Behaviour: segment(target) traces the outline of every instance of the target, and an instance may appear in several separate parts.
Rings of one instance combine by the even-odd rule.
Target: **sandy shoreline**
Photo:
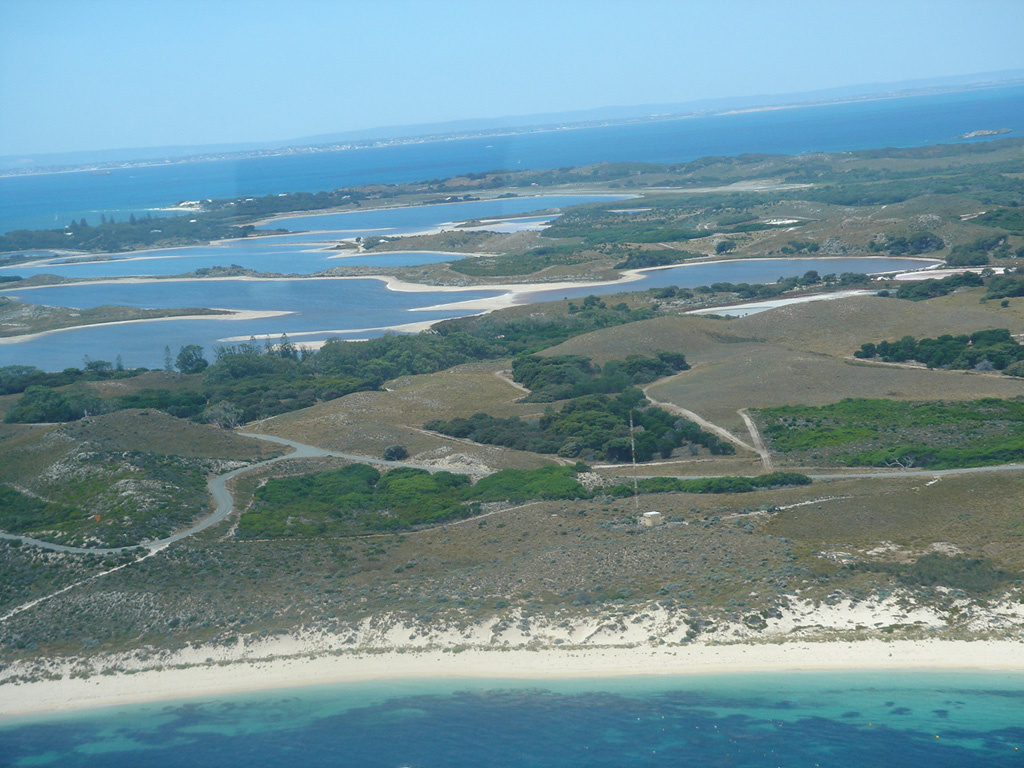
[[[743,673],[805,670],[960,670],[1024,672],[1024,645],[1015,641],[904,641],[864,640],[757,644],[511,649],[493,648],[360,651],[255,659],[233,663],[213,662],[178,668],[0,685],[0,718],[147,702],[212,697],[285,688],[377,680],[448,679],[551,679]]]
[[[79,329],[179,320],[208,320],[231,321],[244,321],[269,318],[292,314],[290,311],[263,310],[234,310],[226,309],[221,311],[229,314],[189,314],[94,323],[62,327],[34,333],[5,337],[0,337],[0,345],[6,345],[30,341],[53,334]],[[246,336],[245,341],[250,337]]]
[[[322,215],[332,215],[352,213],[366,213],[414,208],[449,206],[464,204],[468,202],[491,202],[503,199],[497,194],[492,197],[483,197],[477,200],[458,200],[422,203],[411,203],[391,206],[381,205],[374,207],[350,207],[340,206],[332,208],[309,211],[293,211],[275,214],[252,223],[257,227],[267,225],[278,221]],[[535,192],[518,195],[508,199],[529,199],[564,196],[595,196],[613,198],[632,199],[642,197],[635,191],[610,191],[601,187],[591,190],[585,189],[568,192]],[[512,215],[526,216],[526,213]]]

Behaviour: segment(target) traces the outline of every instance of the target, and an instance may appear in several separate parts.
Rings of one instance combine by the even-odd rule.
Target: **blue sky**
[[[794,92],[841,86],[1024,68],[1024,3],[1019,0],[816,0],[812,1],[676,0],[419,0],[287,0],[0,0],[0,155],[154,146],[267,141],[370,127],[573,110],[614,105],[682,102],[706,98]]]

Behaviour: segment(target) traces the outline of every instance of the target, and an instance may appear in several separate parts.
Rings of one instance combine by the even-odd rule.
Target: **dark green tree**
[[[390,445],[385,448],[383,454],[383,458],[388,461],[400,461],[406,459],[408,456],[408,451],[403,445]]]
[[[176,361],[176,367],[181,373],[188,374],[193,374],[201,372],[208,367],[209,363],[203,356],[203,348],[198,345],[186,345],[180,349]]]

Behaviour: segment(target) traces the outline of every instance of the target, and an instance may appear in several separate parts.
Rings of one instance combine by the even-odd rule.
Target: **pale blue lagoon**
[[[224,245],[213,245],[161,250],[143,251],[102,260],[62,257],[50,258],[27,265],[0,270],[0,274],[13,274],[27,278],[39,274],[53,274],[70,278],[105,278],[131,276],[169,276],[189,274],[197,270],[235,265],[263,273],[308,275],[343,266],[405,267],[451,261],[463,257],[447,253],[416,251],[393,253],[372,251],[351,255],[352,251],[332,251],[306,245],[292,245],[273,242],[274,238],[260,238]]]
[[[292,689],[215,699],[172,702],[9,721],[0,726],[0,764],[76,768],[135,766],[161,767],[202,765],[299,767],[418,768],[562,768],[592,766],[623,768],[728,766],[743,767],[995,768],[1024,765],[1024,674],[972,672],[883,672],[775,673],[576,680],[385,681]]]
[[[332,338],[364,338],[382,335],[393,326],[465,316],[480,310],[455,308],[433,309],[429,308],[493,296],[502,292],[482,288],[454,291],[406,292],[388,289],[382,280],[370,279],[307,278],[301,279],[152,280],[148,282],[88,283],[1,290],[0,294],[28,303],[81,308],[116,305],[150,308],[179,308],[202,307],[287,312],[284,316],[258,319],[177,319],[69,329],[0,346],[0,364],[32,365],[49,370],[82,365],[83,356],[110,361],[119,355],[126,366],[161,367],[165,345],[174,350],[189,342],[203,346],[207,351],[238,338],[288,335],[293,342],[306,343]],[[526,303],[648,289],[673,285],[692,287],[720,282],[773,282],[780,277],[800,276],[811,270],[825,273],[902,271],[933,263],[925,260],[874,258],[778,259],[715,262],[648,271],[641,280],[520,295],[519,300]]]
[[[410,266],[456,260],[461,256],[420,251],[400,254],[367,252],[353,256],[331,249],[330,243],[367,235],[397,235],[455,225],[464,221],[566,207],[592,202],[626,199],[621,195],[549,195],[542,196],[325,214],[315,214],[285,218],[262,224],[262,230],[284,228],[298,232],[288,235],[272,235],[220,242],[208,245],[101,255],[56,255],[46,252],[33,252],[40,259],[30,263],[0,267],[0,275],[15,275],[27,278],[39,274],[56,274],[67,278],[182,275],[203,268],[236,265],[262,272],[286,274],[311,274],[340,266]]]
[[[236,337],[289,335],[294,342],[309,342],[332,337],[359,338],[382,335],[389,326],[463,316],[465,311],[423,309],[452,301],[478,299],[496,295],[496,291],[478,290],[457,293],[391,291],[378,279],[327,279],[235,280],[162,280],[143,283],[77,284],[3,293],[33,303],[85,308],[106,305],[177,308],[202,307],[288,312],[278,317],[244,320],[195,318],[75,328],[0,347],[0,365],[27,364],[51,370],[82,366],[83,355],[112,361],[119,354],[126,366],[161,367],[165,345],[176,351],[184,344],[198,343],[211,355],[213,348]]]

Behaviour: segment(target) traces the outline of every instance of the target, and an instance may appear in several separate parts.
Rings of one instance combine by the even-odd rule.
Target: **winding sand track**
[[[391,461],[352,454],[330,451],[280,437],[253,433],[240,432],[237,434],[291,447],[293,452],[235,469],[210,479],[207,485],[215,504],[215,511],[188,528],[162,539],[129,546],[106,548],[75,547],[57,544],[28,537],[0,532],[0,538],[17,541],[53,551],[76,554],[114,555],[143,548],[152,552],[194,535],[224,520],[233,511],[233,498],[227,487],[228,481],[240,475],[277,462],[296,459],[324,457],[341,458],[364,463],[415,468],[435,472],[438,468],[406,462]],[[475,474],[471,471],[452,468],[446,470],[456,474]]]
[[[773,468],[769,451],[763,440],[759,430],[755,422],[748,412],[746,408],[741,408],[737,412],[743,420],[750,434],[755,451],[759,454],[763,465],[766,472],[771,473]]]
[[[650,403],[667,411],[684,417],[696,423],[701,427],[742,448],[753,453],[762,454],[755,447],[724,428],[708,421],[693,411],[674,404],[654,399],[644,387],[642,391]]]

